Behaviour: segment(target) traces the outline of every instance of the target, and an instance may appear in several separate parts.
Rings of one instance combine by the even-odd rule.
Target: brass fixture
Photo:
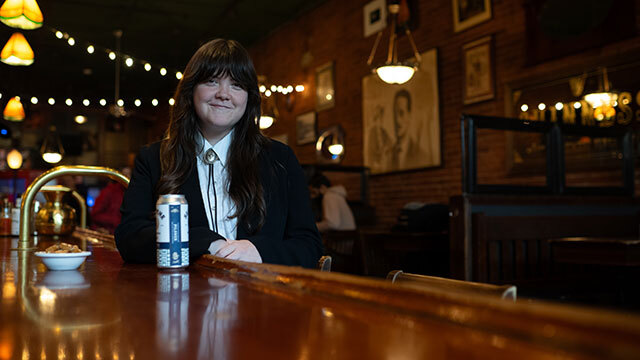
[[[35,225],[39,234],[52,235],[61,235],[71,233],[75,227],[75,209],[61,203],[62,197],[64,192],[70,192],[79,204],[81,213],[81,221],[80,226],[86,229],[86,223],[87,209],[85,199],[76,191],[64,186],[58,185],[53,186],[43,186],[40,191],[44,194],[47,199],[47,203],[41,208],[36,216]]]
[[[47,183],[51,180],[58,177],[67,175],[104,176],[116,181],[120,182],[123,186],[128,187],[129,179],[119,172],[111,168],[95,166],[58,166],[38,176],[26,190],[23,195],[23,200],[21,205],[20,222],[20,230],[18,246],[18,250],[29,250],[33,248],[28,241],[31,233],[29,216],[33,210],[33,202],[38,191]]]

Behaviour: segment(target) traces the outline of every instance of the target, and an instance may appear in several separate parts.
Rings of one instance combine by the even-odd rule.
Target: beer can
[[[160,196],[156,204],[157,238],[157,266],[160,268],[182,268],[189,265],[189,241],[188,214],[188,205],[184,195],[176,194],[169,194]]]

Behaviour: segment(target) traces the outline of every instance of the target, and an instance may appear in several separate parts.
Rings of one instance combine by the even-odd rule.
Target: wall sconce
[[[3,118],[6,120],[13,121],[17,122],[25,119],[25,112],[22,104],[19,97],[15,96],[9,100],[3,112]]]
[[[0,9],[0,21],[10,27],[30,30],[40,28],[43,24],[43,15],[36,1],[37,0],[6,0]]]
[[[267,96],[263,93],[261,96],[262,97],[261,106],[261,115],[258,121],[259,128],[262,130],[266,129],[272,126],[274,122],[278,119],[279,115],[275,100],[275,96]]]
[[[596,120],[600,121],[612,119],[616,114],[615,108],[617,105],[618,94],[609,91],[609,85],[610,87],[606,68],[602,68],[602,77],[599,81],[598,92],[587,94],[584,96],[584,100],[591,105],[594,110],[593,115]]]
[[[24,36],[20,33],[16,31],[9,39],[0,53],[0,61],[13,66],[26,66],[31,65],[34,61],[34,53]]]
[[[324,130],[318,138],[316,145],[316,158],[319,163],[340,163],[344,157],[345,151],[344,131],[341,126],[337,125]]]
[[[49,131],[46,135],[40,151],[44,160],[48,163],[54,164],[60,162],[64,154],[64,149],[61,142],[60,138],[57,133],[55,126],[50,126]]]
[[[389,46],[387,54],[387,59],[384,65],[372,69],[382,81],[391,84],[403,84],[410,80],[418,68],[421,61],[421,57],[417,50],[417,48],[413,39],[408,25],[405,25],[405,33],[410,42],[415,56],[416,62],[399,62],[397,58],[397,34],[396,30],[398,14],[400,10],[400,4],[390,4],[388,7],[391,19]],[[380,31],[377,36],[374,45],[367,61],[367,65],[371,66],[373,61],[374,56],[382,36],[383,31]]]

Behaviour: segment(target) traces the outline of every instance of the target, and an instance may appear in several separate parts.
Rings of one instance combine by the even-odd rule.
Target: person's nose
[[[226,82],[221,82],[221,83],[218,87],[216,94],[216,98],[223,100],[229,100],[230,98],[230,85],[225,83]]]

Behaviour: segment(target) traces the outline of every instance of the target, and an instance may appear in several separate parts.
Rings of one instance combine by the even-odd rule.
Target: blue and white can
[[[189,265],[189,238],[188,215],[188,205],[184,195],[176,194],[169,194],[160,196],[156,204],[157,236],[157,264],[158,268],[183,268]]]

